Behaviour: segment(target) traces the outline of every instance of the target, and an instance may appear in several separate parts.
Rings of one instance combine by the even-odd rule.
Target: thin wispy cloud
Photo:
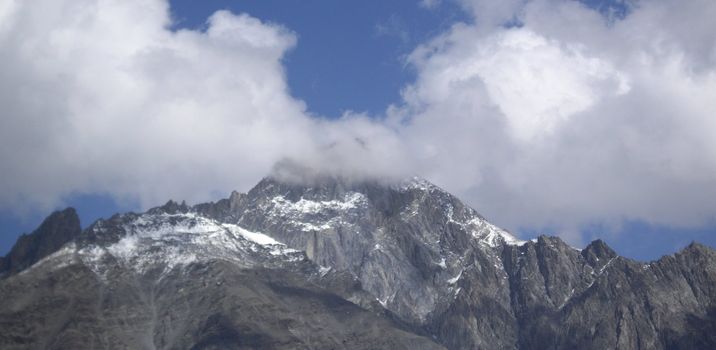
[[[393,14],[384,21],[377,23],[375,27],[375,32],[377,36],[382,37],[389,37],[396,38],[403,45],[409,44],[411,40],[410,31],[407,25],[403,19],[397,15]]]
[[[427,9],[431,9],[435,8],[441,4],[441,0],[422,0],[419,2],[419,6],[420,6]]]

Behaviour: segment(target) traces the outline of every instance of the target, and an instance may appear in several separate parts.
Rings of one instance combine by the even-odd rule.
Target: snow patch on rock
[[[331,210],[334,211],[345,211],[356,208],[365,204],[366,200],[365,195],[355,192],[349,192],[344,196],[343,200],[319,201],[308,200],[303,198],[296,202],[292,202],[281,196],[274,197],[272,200],[273,205],[272,209],[285,216],[291,216],[297,214],[316,214]]]
[[[164,274],[178,266],[185,266],[202,260],[217,259],[231,261],[242,266],[251,266],[260,259],[275,257],[287,261],[303,260],[299,250],[288,248],[282,243],[264,234],[250,231],[233,224],[225,224],[191,213],[181,214],[144,214],[124,225],[126,235],[113,244],[106,247],[91,246],[83,248],[79,253],[81,260],[94,271],[106,256],[110,256],[140,272],[145,272],[152,268],[160,268]]]

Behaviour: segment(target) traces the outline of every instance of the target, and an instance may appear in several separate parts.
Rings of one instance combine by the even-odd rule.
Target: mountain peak
[[[290,181],[273,176],[265,178],[246,194],[232,192],[228,199],[192,206],[172,201],[141,214],[128,213],[97,221],[80,234],[79,220],[73,208],[51,214],[34,233],[22,236],[8,258],[0,259],[0,270],[11,277],[0,280],[0,291],[7,303],[0,303],[0,323],[11,325],[0,343],[41,346],[57,339],[36,338],[36,334],[59,334],[56,338],[88,334],[87,324],[72,322],[58,333],[55,324],[65,324],[67,312],[46,306],[49,299],[56,305],[80,305],[69,310],[77,320],[87,320],[102,337],[61,344],[86,344],[107,339],[127,340],[128,348],[142,347],[146,338],[156,347],[194,348],[213,338],[222,349],[243,342],[223,335],[256,335],[256,347],[273,348],[291,338],[297,341],[284,348],[300,348],[307,344],[330,348],[354,348],[346,341],[357,340],[355,319],[340,325],[340,321],[357,314],[374,329],[364,334],[355,348],[391,348],[381,333],[399,321],[402,334],[420,340],[407,348],[429,348],[435,341],[450,349],[479,348],[486,344],[498,348],[608,348],[621,342],[628,349],[644,344],[666,347],[690,333],[676,334],[674,330],[704,330],[700,339],[711,339],[712,328],[694,327],[682,321],[691,318],[715,323],[705,311],[713,302],[715,251],[694,243],[675,256],[648,264],[623,260],[604,242],[598,239],[579,252],[556,237],[541,236],[530,242],[519,241],[449,193],[419,177],[390,182],[323,176],[306,181]],[[650,304],[634,303],[633,295],[646,295]],[[713,348],[709,342],[684,348]],[[120,322],[137,328],[115,327]],[[648,315],[655,310],[661,317],[653,318]],[[274,315],[287,322],[273,322]]]
[[[169,200],[168,202],[161,206],[153,208],[147,211],[151,214],[160,213],[173,214],[184,213],[189,212],[190,208],[184,200],[180,203],[173,200]]]
[[[416,190],[424,191],[438,190],[445,193],[448,192],[431,183],[428,179],[417,176],[408,177],[400,179],[355,178],[338,175],[319,174],[309,177],[305,177],[298,179],[294,177],[270,176],[265,177],[248,193],[271,190],[277,191],[288,190],[298,190],[312,192],[338,192],[355,191],[362,192],[380,190],[392,190],[397,191]]]
[[[79,216],[74,208],[69,207],[63,210],[54,212],[46,218],[36,230],[29,234],[23,234],[18,240],[6,257],[1,259],[0,268],[0,275],[5,274],[14,274],[32,265],[43,258],[53,253],[59,249],[64,245],[80,235],[81,229]]]
[[[589,263],[593,265],[597,265],[599,261],[606,261],[613,258],[617,256],[616,252],[612,249],[601,239],[598,239],[591,242],[586,248],[582,250],[582,255]]]

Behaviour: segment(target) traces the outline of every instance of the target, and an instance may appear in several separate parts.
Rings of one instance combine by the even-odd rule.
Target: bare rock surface
[[[76,213],[71,209],[52,214],[34,233],[22,236],[11,252],[0,260],[0,349],[266,349],[716,349],[716,251],[695,243],[675,254],[647,264],[621,257],[600,240],[580,250],[569,246],[556,237],[541,236],[526,242],[495,226],[451,194],[418,177],[397,183],[318,177],[308,183],[266,178],[246,194],[234,192],[228,199],[192,206],[172,201],[143,213],[119,214],[81,230]]]

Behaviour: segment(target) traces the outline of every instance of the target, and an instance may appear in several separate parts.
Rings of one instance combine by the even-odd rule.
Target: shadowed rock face
[[[81,229],[79,218],[76,212],[73,208],[68,208],[62,211],[58,211],[53,213],[43,221],[39,228],[30,234],[23,234],[18,240],[7,256],[0,259],[0,275],[16,273],[32,265],[41,259],[53,253],[58,250],[65,244],[79,236]]]
[[[450,194],[423,180],[413,179],[396,184],[320,178],[307,185],[267,178],[246,194],[234,193],[227,199],[191,207],[171,201],[144,214],[124,214],[101,220],[81,232],[73,210],[53,214],[33,234],[21,239],[1,264],[6,277],[0,281],[0,348],[48,348],[257,349],[261,348],[320,349],[438,348],[609,349],[716,348],[716,253],[711,249],[694,243],[677,254],[646,264],[620,257],[601,240],[578,251],[557,238],[544,236],[523,243],[490,223]]]

